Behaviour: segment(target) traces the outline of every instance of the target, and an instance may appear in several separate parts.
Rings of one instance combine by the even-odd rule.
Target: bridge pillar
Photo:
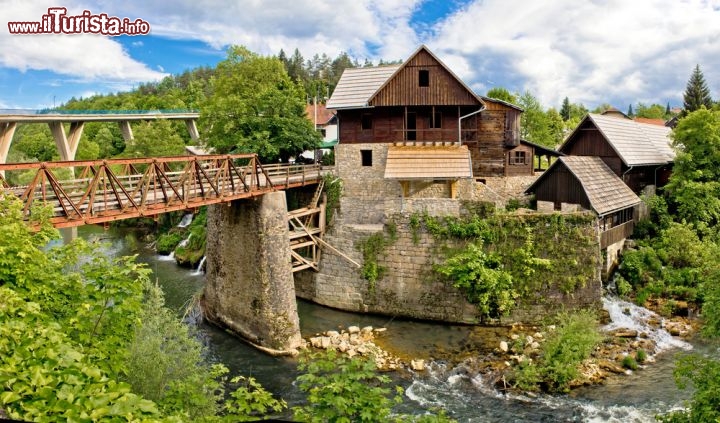
[[[208,320],[228,328],[269,352],[280,354],[295,352],[301,341],[290,255],[289,232],[287,218],[287,206],[284,192],[272,192],[256,198],[234,201],[228,205],[222,204],[208,206],[206,253],[207,260],[206,283],[203,296],[203,309]]]
[[[48,124],[52,133],[62,161],[70,161],[74,160],[77,151],[84,127],[84,122],[80,121],[76,122],[70,122],[69,134],[66,135],[64,127],[62,122],[49,122]]]

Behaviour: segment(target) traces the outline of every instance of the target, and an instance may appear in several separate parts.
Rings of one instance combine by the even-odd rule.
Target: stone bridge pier
[[[206,252],[207,262],[205,287],[202,301],[205,316],[209,321],[229,329],[264,350],[273,354],[294,354],[301,341],[291,262],[286,196],[281,190],[246,200],[237,200],[227,204],[212,205],[208,207]]]

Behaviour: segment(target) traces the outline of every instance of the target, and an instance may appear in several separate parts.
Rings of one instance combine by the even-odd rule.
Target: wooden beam
[[[455,199],[457,195],[457,180],[450,180],[449,183],[450,197],[451,199]]]

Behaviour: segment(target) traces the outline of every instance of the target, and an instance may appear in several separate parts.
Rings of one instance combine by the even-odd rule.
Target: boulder
[[[348,333],[353,334],[359,333],[360,332],[360,328],[357,326],[352,326],[348,327]]]
[[[411,360],[411,369],[415,371],[424,371],[425,369],[425,361],[421,359],[417,359],[419,360]]]
[[[499,347],[502,352],[507,353],[509,349],[508,343],[505,341],[501,341]]]

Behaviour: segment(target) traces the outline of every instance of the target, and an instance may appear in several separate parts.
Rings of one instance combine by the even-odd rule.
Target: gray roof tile
[[[637,122],[632,120],[589,113],[588,117],[612,146],[627,166],[665,164],[673,161],[675,154],[671,147],[670,128],[651,124]]]

